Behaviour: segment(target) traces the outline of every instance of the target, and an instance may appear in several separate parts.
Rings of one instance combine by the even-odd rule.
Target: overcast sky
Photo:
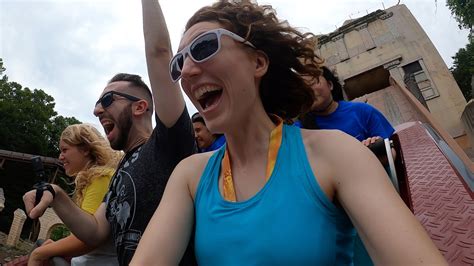
[[[144,51],[144,44],[142,32],[141,7],[139,0],[0,0],[0,56],[4,62],[10,81],[15,81],[31,89],[35,88],[42,89],[55,98],[57,112],[64,116],[73,116],[84,122],[95,124],[100,128],[98,121],[92,114],[93,106],[108,80],[118,72],[138,73],[148,83]],[[370,12],[395,5],[398,1],[335,0],[331,1],[309,0],[267,0],[258,2],[272,5],[277,11],[280,18],[288,20],[291,25],[318,34],[325,34],[333,31],[347,19],[363,16]],[[452,58],[459,49],[467,44],[467,31],[458,29],[457,24],[443,0],[414,0],[400,2],[408,7],[431,39],[448,66],[452,66]],[[171,36],[173,48],[177,48],[186,21],[197,9],[215,1],[203,0],[162,0],[161,3]],[[196,109],[187,101],[191,115]]]

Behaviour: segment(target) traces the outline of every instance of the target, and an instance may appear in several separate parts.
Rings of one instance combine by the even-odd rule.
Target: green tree
[[[447,0],[446,4],[454,16],[459,25],[459,29],[465,28],[470,30],[472,36],[474,21],[474,1],[470,0]]]
[[[18,83],[8,80],[8,78],[4,73],[5,69],[3,65],[3,61],[0,57],[0,149],[15,151],[53,157],[57,157],[59,153],[57,142],[62,131],[67,125],[81,123],[76,118],[59,116],[54,109],[55,105],[54,98],[40,89],[31,90],[27,87],[23,87]]]
[[[64,117],[60,115],[50,119],[50,121],[48,131],[49,135],[48,137],[50,142],[48,148],[48,154],[56,155],[55,156],[56,158],[59,153],[59,140],[62,132],[67,126],[75,124],[80,124],[81,122],[75,118],[73,117]]]
[[[453,65],[450,69],[462,92],[467,101],[473,98],[473,94],[471,84],[471,82],[474,76],[474,42],[471,40],[466,46],[466,48],[462,48],[452,57],[454,60]]]
[[[469,37],[468,35],[469,42],[466,47],[459,50],[453,58],[454,60],[453,65],[450,69],[464,96],[468,101],[473,98],[474,82],[474,71],[473,67],[474,57],[473,52],[474,32],[473,28],[474,24],[474,0],[447,0],[446,4],[458,23],[459,29],[465,28],[470,30]]]

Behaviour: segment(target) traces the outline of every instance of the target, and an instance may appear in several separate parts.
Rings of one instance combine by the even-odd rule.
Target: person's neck
[[[240,121],[239,123],[235,123],[235,127],[229,130],[229,132],[225,134],[228,150],[232,161],[232,165],[238,166],[241,165],[245,165],[249,162],[255,161],[259,156],[267,156],[271,132],[275,127],[275,125],[262,108],[261,112],[254,112],[246,117],[245,121]]]
[[[135,138],[132,142],[130,142],[124,150],[125,153],[127,153],[133,150],[139,146],[143,144],[147,141],[148,138],[138,137],[139,138]]]
[[[338,107],[339,103],[336,101],[332,100],[325,109],[318,111],[316,111],[314,112],[318,115],[326,116],[331,114],[335,112]]]
[[[132,129],[129,133],[129,139],[128,139],[126,147],[124,148],[124,152],[127,153],[130,151],[143,144],[148,140],[151,135],[152,131],[152,129],[141,129],[143,130],[138,130],[133,132],[133,130]]]

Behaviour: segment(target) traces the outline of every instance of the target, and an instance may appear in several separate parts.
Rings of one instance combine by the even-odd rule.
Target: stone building
[[[409,84],[410,78],[415,87],[407,86],[410,90],[462,147],[469,146],[465,130],[461,121],[461,116],[466,106],[466,102],[458,86],[445,63],[433,44],[415,18],[404,4],[400,4],[384,10],[378,10],[360,18],[347,21],[335,31],[326,35],[319,36],[318,52],[326,60],[325,64],[336,72],[344,86],[344,94],[349,101],[384,89],[390,86],[389,81],[389,75],[400,84]],[[391,122],[397,125],[396,120]]]

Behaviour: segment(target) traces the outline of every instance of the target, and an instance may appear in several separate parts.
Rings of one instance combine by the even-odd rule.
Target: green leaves
[[[73,117],[65,117],[58,115],[60,116],[57,116],[52,119],[49,120],[52,122],[48,124],[49,139],[48,154],[55,154],[59,155],[59,141],[62,131],[68,126],[74,124],[80,124],[81,122],[75,118]]]
[[[54,109],[55,105],[54,98],[42,90],[38,89],[31,90],[27,87],[23,88],[18,82],[10,82],[4,72],[3,61],[0,57],[0,149],[46,156],[55,157],[59,155],[58,141],[61,133],[64,128],[71,124],[81,123],[76,118],[59,116]]]
[[[474,24],[474,1],[470,0],[447,0],[446,4],[451,11],[459,25],[460,30],[461,29],[463,28],[470,29],[472,33],[472,28]]]
[[[471,42],[466,45],[466,48],[462,48],[452,57],[454,60],[453,65],[450,69],[462,92],[467,101],[468,101],[474,97],[473,95],[471,83],[474,76],[474,42],[471,38]]]

